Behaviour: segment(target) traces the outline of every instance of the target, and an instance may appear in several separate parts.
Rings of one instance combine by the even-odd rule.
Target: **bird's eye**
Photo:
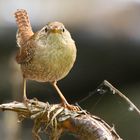
[[[65,32],[65,29],[63,27],[62,31]]]
[[[46,33],[48,30],[47,26],[44,30],[45,30]]]

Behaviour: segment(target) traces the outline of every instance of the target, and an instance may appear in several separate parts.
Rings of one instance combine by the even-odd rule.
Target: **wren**
[[[17,37],[17,43],[19,47],[19,50],[17,54],[16,59],[17,63],[20,64],[23,77],[23,100],[25,101],[27,100],[26,91],[26,80],[34,80],[40,82],[46,82],[51,83],[56,90],[60,97],[62,101],[62,105],[67,108],[71,110],[78,110],[78,107],[69,104],[59,89],[57,85],[57,81],[58,81],[65,77],[70,71],[73,66],[74,63],[76,58],[76,46],[74,41],[71,37],[69,31],[65,28],[63,24],[59,22],[51,22],[44,26],[42,29],[35,33],[32,30],[28,15],[26,11],[26,10],[21,9],[16,11],[15,14],[16,21],[18,28],[17,34],[16,39]]]

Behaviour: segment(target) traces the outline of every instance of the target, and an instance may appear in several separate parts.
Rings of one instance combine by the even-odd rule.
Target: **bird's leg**
[[[26,80],[27,79],[23,78],[23,84],[22,88],[23,94],[23,102],[25,103],[26,107],[29,101],[26,95]]]
[[[60,97],[62,101],[62,105],[66,108],[70,109],[71,110],[79,111],[80,109],[76,106],[70,105],[67,101],[65,97],[64,97],[62,93],[58,87],[56,83],[58,83],[56,81],[52,83],[53,86],[56,90]]]
[[[23,99],[24,101],[27,100],[26,91],[26,80],[27,79],[23,78],[23,88],[22,86],[23,90]]]
[[[26,91],[26,81],[27,81],[23,76],[23,83],[22,87],[23,97],[23,102],[25,106],[26,106],[29,111],[31,110],[31,106],[32,102],[27,98]],[[35,97],[34,100],[35,101],[37,102],[38,101]]]

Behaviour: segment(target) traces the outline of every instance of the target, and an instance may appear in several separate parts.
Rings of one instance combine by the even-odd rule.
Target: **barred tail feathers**
[[[18,27],[17,38],[17,43],[19,46],[19,47],[23,45],[24,43],[25,42],[34,34],[32,30],[32,29],[29,19],[28,15],[26,11],[27,10],[19,9],[21,10],[17,10],[15,13],[16,22]]]

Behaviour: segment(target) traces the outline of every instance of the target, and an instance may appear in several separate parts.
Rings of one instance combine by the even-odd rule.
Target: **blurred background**
[[[18,49],[16,43],[16,34],[17,28],[14,17],[14,12],[18,9],[26,9],[30,17],[31,23],[34,31],[41,29],[48,21],[62,21],[71,34],[76,43],[78,51],[77,60],[73,68],[67,77],[60,81],[58,84],[60,88],[70,103],[80,102],[80,106],[105,120],[109,125],[114,126],[119,135],[125,140],[140,140],[140,116],[131,109],[121,98],[116,95],[108,94],[94,94],[88,99],[82,103],[80,100],[92,93],[97,86],[104,80],[107,80],[120,90],[128,97],[140,108],[140,0],[82,0],[73,0],[69,1],[63,0],[60,1],[56,0],[35,0],[11,0],[13,1],[5,0],[0,0],[0,65],[0,103],[3,103],[15,100],[22,101],[21,88],[21,74],[18,66],[15,62],[15,54]],[[32,139],[31,130],[33,122],[27,120],[22,123],[23,124],[17,123],[16,114],[7,112],[8,113],[0,113],[0,140],[17,140]],[[51,86],[44,83],[40,83],[32,81],[28,81],[27,90],[27,95],[29,99],[35,97],[38,99],[44,101],[48,101],[51,103],[58,103],[60,100],[57,94]],[[66,135],[61,138],[63,140],[77,140],[71,135]],[[46,139],[46,136],[42,135],[42,139]]]

